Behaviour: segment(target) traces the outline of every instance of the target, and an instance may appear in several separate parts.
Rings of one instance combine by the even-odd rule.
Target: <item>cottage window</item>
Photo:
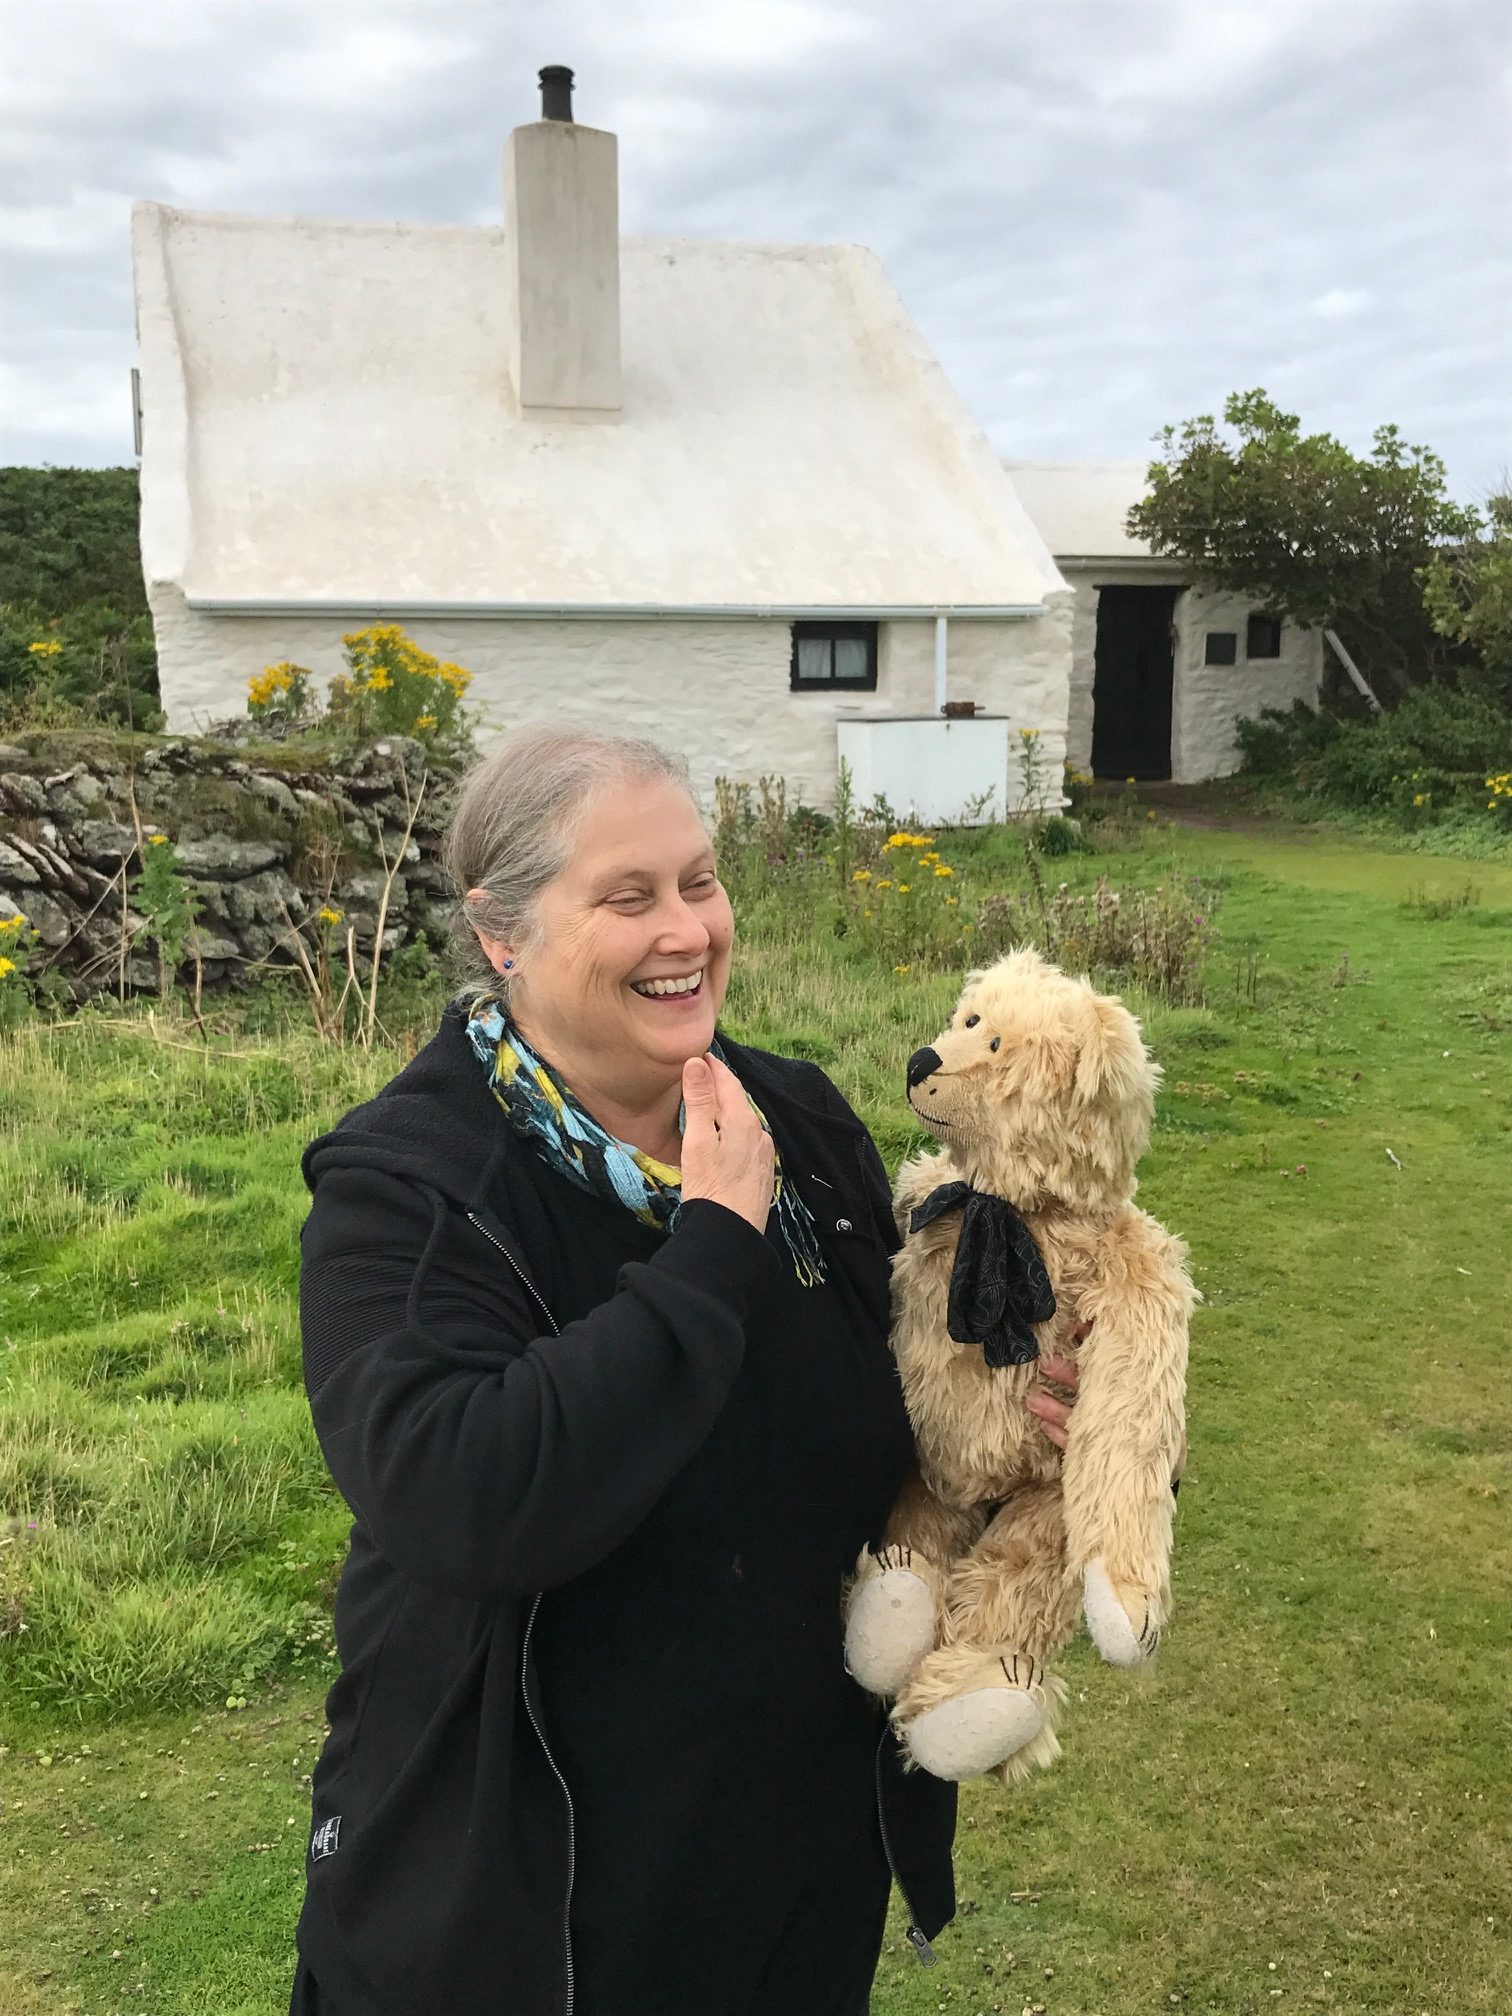
[[[1248,659],[1280,658],[1282,623],[1280,618],[1263,613],[1249,615],[1247,624],[1246,653]]]
[[[1237,663],[1237,632],[1207,631],[1205,643],[1205,664],[1212,666],[1231,666]]]
[[[876,690],[877,679],[878,629],[877,623],[801,622],[792,625],[791,690]]]

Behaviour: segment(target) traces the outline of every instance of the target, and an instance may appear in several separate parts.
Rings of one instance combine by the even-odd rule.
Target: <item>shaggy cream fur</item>
[[[906,1241],[893,1266],[893,1344],[916,1436],[920,1469],[895,1506],[880,1554],[863,1554],[849,1599],[847,1661],[862,1683],[895,1702],[894,1720],[918,1764],[950,1778],[992,1770],[1008,1784],[1060,1754],[1054,1729],[1065,1688],[1046,1666],[1072,1635],[1082,1604],[1097,1649],[1114,1664],[1135,1664],[1152,1654],[1170,1611],[1171,1479],[1182,1438],[1189,1315],[1195,1300],[1183,1245],[1133,1204],[1136,1164],[1148,1141],[1159,1074],[1126,1007],[1024,950],[969,976],[950,1024],[932,1046],[939,1062],[908,1094],[916,1114],[945,1144],[901,1169],[894,1203]],[[1064,1456],[1023,1403],[1040,1379],[1038,1364],[990,1369],[979,1346],[950,1339],[945,1310],[961,1215],[951,1211],[910,1235],[908,1213],[939,1185],[960,1180],[1007,1199],[1029,1221],[1056,1293],[1057,1313],[1037,1334],[1042,1352],[1076,1360],[1081,1379]],[[897,1606],[878,1585],[902,1573],[911,1585]],[[933,1645],[927,1645],[923,1589],[933,1598]]]

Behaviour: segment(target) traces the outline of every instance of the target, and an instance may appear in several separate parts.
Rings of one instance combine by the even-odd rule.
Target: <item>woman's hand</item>
[[[1047,1392],[1035,1389],[1027,1396],[1025,1404],[1036,1417],[1046,1435],[1063,1451],[1067,1446],[1067,1432],[1079,1385],[1079,1366],[1070,1359],[1047,1355],[1039,1360],[1039,1373],[1042,1378],[1070,1390],[1072,1399],[1064,1402]],[[1186,1431],[1183,1425],[1181,1445],[1173,1472],[1173,1482],[1180,1480],[1186,1466],[1188,1451]],[[1072,1341],[1080,1345],[1090,1332],[1092,1325],[1088,1322],[1078,1325],[1072,1334]]]
[[[764,1231],[773,1204],[774,1144],[749,1102],[743,1087],[729,1068],[711,1056],[688,1059],[683,1068],[684,1127],[681,1168],[683,1201],[702,1199],[719,1203],[747,1220],[759,1232]]]

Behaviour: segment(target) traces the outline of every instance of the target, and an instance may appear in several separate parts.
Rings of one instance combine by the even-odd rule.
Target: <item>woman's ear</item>
[[[514,948],[505,940],[488,933],[479,922],[480,915],[486,915],[489,900],[488,892],[480,888],[467,890],[464,903],[470,923],[485,955],[496,971],[502,974],[508,973],[515,965]]]

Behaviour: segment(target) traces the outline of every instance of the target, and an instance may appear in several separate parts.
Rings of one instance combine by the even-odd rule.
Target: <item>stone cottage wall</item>
[[[203,985],[238,984],[293,963],[293,934],[315,932],[314,912],[327,905],[355,928],[358,952],[370,958],[389,861],[402,854],[384,919],[383,950],[391,953],[423,932],[435,943],[446,930],[445,878],[437,857],[453,777],[431,766],[419,743],[396,736],[345,754],[288,744],[253,747],[214,737],[153,740],[36,734],[0,746],[0,916],[22,913],[38,935],[39,955],[79,999],[106,990],[155,991],[160,979],[149,923],[132,898],[142,852],[155,832],[169,836],[200,905],[193,945]],[[407,803],[421,793],[419,815],[406,845]],[[192,958],[178,977],[196,977]]]
[[[883,622],[875,693],[790,691],[791,625],[785,618],[613,620],[447,619],[415,616],[404,627],[423,649],[466,666],[473,676],[467,702],[481,747],[514,730],[545,721],[647,735],[686,758],[696,790],[707,798],[718,775],[753,780],[766,772],[783,776],[794,798],[825,809],[833,804],[836,775],[836,719],[858,714],[926,715],[934,710],[934,623],[922,620]],[[188,608],[176,590],[150,585],[164,699],[172,727],[187,731],[241,704],[249,681],[269,663],[286,658],[312,669],[318,689],[345,667],[340,637],[352,622],[327,615],[215,615]],[[1070,662],[1068,595],[1048,595],[1046,616],[1023,620],[951,622],[949,693],[1045,734],[1059,774]]]

